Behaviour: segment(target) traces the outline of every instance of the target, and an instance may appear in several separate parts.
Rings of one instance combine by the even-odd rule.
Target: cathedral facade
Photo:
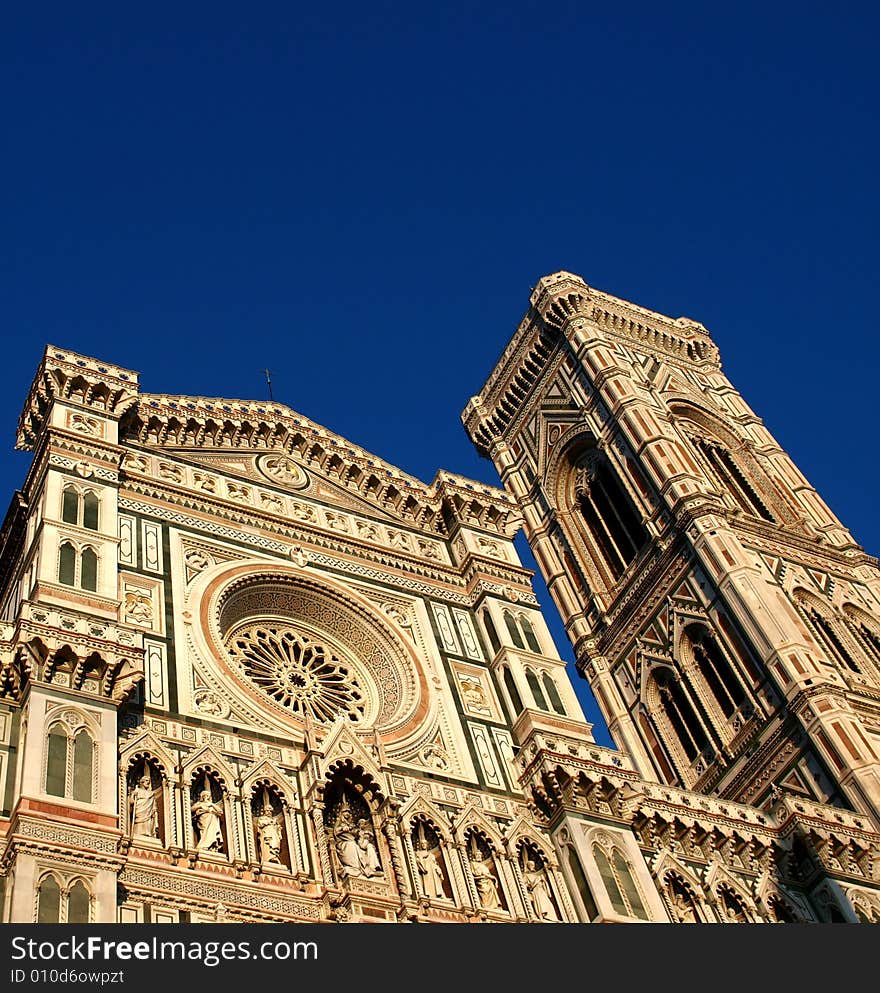
[[[526,317],[462,421],[477,449],[496,464],[503,490],[441,471],[429,486],[281,404],[142,393],[136,372],[49,346],[18,422],[18,446],[35,454],[0,531],[0,838],[3,920],[15,922],[880,922],[880,571],[816,494],[724,376],[709,333],[693,321],[669,319],[590,288],[577,276],[560,272],[538,282]],[[523,527],[618,749],[596,744],[512,540]]]

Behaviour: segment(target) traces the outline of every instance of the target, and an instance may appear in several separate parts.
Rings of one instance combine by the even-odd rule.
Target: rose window
[[[342,712],[351,722],[359,722],[365,717],[366,697],[352,668],[329,646],[303,632],[282,623],[254,623],[236,630],[227,643],[231,657],[246,677],[278,704],[301,717],[309,716],[319,722],[331,722]]]

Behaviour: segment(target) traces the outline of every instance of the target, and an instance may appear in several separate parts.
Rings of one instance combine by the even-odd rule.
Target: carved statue
[[[198,833],[196,848],[199,851],[223,851],[222,821],[223,813],[223,803],[213,801],[211,790],[205,785],[200,792],[198,800],[191,805],[192,819]]]
[[[474,845],[469,855],[469,860],[471,869],[481,906],[486,909],[500,909],[501,905],[498,890],[498,883],[492,870],[493,863],[491,856],[483,859]]]
[[[379,862],[374,833],[367,818],[360,818],[356,824],[347,801],[343,800],[334,825],[335,844],[343,875],[355,877],[371,877],[381,873],[381,866]]]
[[[671,899],[673,915],[677,923],[700,923],[692,902],[684,890],[675,885],[671,889]]]
[[[559,918],[551,896],[551,892],[546,873],[543,867],[527,854],[524,854],[523,877],[532,907],[539,920],[559,922]]]
[[[158,837],[158,809],[149,771],[147,768],[132,789],[128,799],[129,810],[130,832],[133,837],[144,837],[153,838]]]
[[[259,846],[261,863],[282,865],[280,856],[283,840],[283,815],[274,813],[266,795],[264,794],[263,804],[259,815],[256,820],[256,830]]]
[[[430,899],[445,899],[444,874],[438,860],[439,852],[438,848],[431,848],[426,837],[422,834],[415,849],[415,855],[416,865],[425,895]]]

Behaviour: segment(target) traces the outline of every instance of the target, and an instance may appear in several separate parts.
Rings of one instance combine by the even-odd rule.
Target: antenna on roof
[[[267,382],[269,397],[270,402],[274,402],[271,379],[270,374],[269,368],[262,370],[265,374]]]

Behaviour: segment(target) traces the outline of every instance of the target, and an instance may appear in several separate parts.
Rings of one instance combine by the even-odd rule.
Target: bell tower
[[[493,461],[506,487],[522,506],[525,531],[573,646],[579,671],[589,680],[613,737],[644,779],[767,809],[779,790],[880,817],[880,567],[854,540],[724,375],[716,346],[704,326],[690,319],[666,317],[594,289],[576,275],[561,271],[537,282],[528,312],[480,393],[471,399],[461,418],[479,453]]]

